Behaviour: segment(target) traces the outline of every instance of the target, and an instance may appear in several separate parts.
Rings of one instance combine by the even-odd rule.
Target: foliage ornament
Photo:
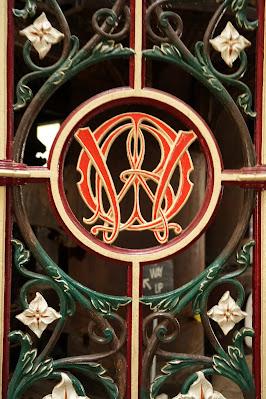
[[[64,34],[57,30],[58,29],[53,28],[51,24],[47,18],[44,12],[33,22],[33,24],[20,31],[20,34],[27,37],[27,38],[32,44],[35,49],[38,53],[40,59],[43,59],[48,53],[53,45],[60,42],[64,38]]]
[[[160,22],[166,18],[166,12],[157,10],[160,27],[166,36],[159,38],[153,30],[150,16],[158,6],[158,2],[152,3],[147,12],[148,16],[148,31],[154,42],[158,44],[151,49],[144,50],[143,53],[146,58],[156,59],[175,64],[191,74],[211,91],[222,104],[229,103],[233,104],[233,99],[226,87],[235,87],[239,92],[236,103],[245,114],[255,118],[256,114],[252,108],[252,94],[248,86],[241,80],[246,72],[247,66],[247,56],[244,49],[252,44],[248,40],[239,34],[232,24],[228,22],[223,32],[218,36],[213,39],[218,23],[225,12],[230,10],[234,15],[238,26],[247,30],[252,30],[256,29],[258,25],[258,21],[249,21],[246,16],[248,0],[225,0],[210,21],[203,37],[203,41],[196,42],[194,52],[189,49],[181,39],[180,35],[171,27],[170,21],[164,25]],[[240,59],[239,67],[232,73],[222,73],[213,65],[210,54],[210,45],[220,52],[222,57],[229,67],[232,67],[234,61],[239,57]],[[182,24],[179,23],[178,28],[179,33],[182,32]],[[175,14],[177,22],[180,18],[177,13]],[[162,4],[164,1],[157,0]]]
[[[205,377],[203,373],[203,372],[200,371],[195,374],[197,374],[197,378],[190,387],[188,392],[185,394],[180,393],[172,399],[225,399],[225,397],[220,393],[214,390],[211,384]]]
[[[47,326],[53,322],[57,319],[61,318],[61,315],[56,311],[53,308],[49,307],[46,301],[42,295],[37,291],[35,298],[29,303],[29,307],[15,317],[31,329],[39,339],[43,332],[47,327]]]
[[[61,359],[53,360],[50,358],[43,359],[42,354],[38,354],[38,350],[32,347],[32,341],[29,335],[25,334],[20,331],[13,331],[9,334],[10,342],[19,344],[21,348],[17,365],[10,382],[7,399],[20,399],[24,392],[31,386],[40,380],[55,379],[61,378],[60,383],[56,385],[50,395],[46,395],[43,399],[66,399],[89,399],[86,395],[84,388],[79,380],[72,374],[72,370],[76,370],[82,374],[87,376],[101,384],[106,391],[109,399],[118,399],[118,387],[110,377],[106,376],[106,371],[99,363],[91,362],[87,362],[82,364],[76,363],[67,364],[66,359]],[[62,373],[62,367],[68,374]]]
[[[211,308],[207,313],[208,316],[216,322],[217,322],[225,335],[227,335],[234,327],[238,323],[247,316],[247,313],[241,310],[241,309],[230,295],[230,291],[226,291],[221,298],[218,304]]]
[[[209,40],[213,48],[217,51],[221,53],[221,56],[225,63],[231,68],[234,62],[240,55],[243,50],[251,45],[250,41],[249,41],[236,30],[230,21],[229,21],[224,29],[219,36]]]
[[[232,299],[228,290],[216,306],[218,307],[223,299],[223,313],[220,317],[224,318],[224,314],[229,308],[231,319],[229,321],[233,327],[247,315],[239,308],[244,301],[245,292],[237,277],[244,273],[251,264],[251,251],[255,241],[252,240],[245,243],[239,252],[237,253],[236,260],[239,267],[229,273],[223,273],[223,269],[228,263],[228,259],[221,259],[215,261],[204,270],[198,277],[181,287],[173,291],[161,295],[149,296],[141,298],[141,302],[149,306],[154,312],[154,318],[161,316],[167,312],[175,318],[190,301],[193,306],[193,310],[195,314],[200,314],[203,326],[216,353],[213,357],[199,356],[185,354],[181,353],[171,353],[171,358],[161,369],[161,374],[156,377],[149,388],[150,397],[153,399],[162,391],[164,385],[169,378],[177,374],[182,370],[197,365],[205,368],[203,373],[214,374],[219,374],[226,378],[230,379],[242,389],[253,397],[254,393],[254,381],[246,362],[243,342],[246,336],[252,337],[254,333],[253,330],[244,328],[234,333],[231,344],[226,352],[211,329],[208,329],[208,318],[212,309],[207,312],[206,305],[210,292],[217,286],[225,283],[230,284],[236,289],[238,294],[236,302]],[[195,374],[194,374],[186,380],[179,395],[175,399],[189,398],[193,399],[195,396],[187,396],[189,389],[195,381]],[[154,331],[154,336],[158,331],[158,329],[167,329],[167,317]],[[211,397],[217,398],[215,391]],[[165,353],[159,349],[158,354]],[[230,331],[227,324],[224,326]],[[202,398],[199,394],[196,398]],[[205,394],[204,398],[209,398]]]
[[[61,373],[61,380],[53,389],[52,393],[42,398],[45,399],[90,399],[86,396],[78,396],[78,395],[75,390],[71,380],[66,373]]]
[[[221,274],[226,263],[226,261],[219,262],[214,262],[207,267],[202,273],[193,280],[178,289],[160,295],[146,296],[141,298],[141,302],[148,306],[155,312],[170,312],[176,316],[182,309],[185,306],[192,300],[193,302],[193,310],[195,314],[200,314],[202,306],[201,304],[204,294],[215,281],[219,281]],[[222,277],[223,281],[234,278],[242,274],[250,265],[250,253],[255,243],[251,240],[244,244],[242,249],[237,254],[237,264],[242,266],[230,274],[227,274]]]
[[[247,18],[247,8],[249,4],[249,0],[230,0],[230,6],[231,10],[235,16],[238,26],[247,30],[252,30],[250,31],[257,29],[258,25],[258,20],[250,21]]]
[[[37,2],[41,1],[39,0],[25,0],[25,5],[23,9],[13,9],[14,16],[25,19],[30,16],[30,17],[34,17],[36,12],[37,6]]]
[[[101,383],[110,399],[116,399],[123,396],[123,386],[120,375],[124,365],[123,355],[120,351],[126,339],[126,322],[112,311],[131,302],[131,298],[106,295],[92,290],[76,281],[54,263],[32,234],[25,234],[27,220],[20,204],[19,189],[15,187],[15,206],[18,223],[31,251],[43,269],[43,274],[38,274],[26,268],[29,257],[29,253],[18,240],[13,241],[15,250],[14,259],[15,266],[23,276],[29,279],[23,286],[20,293],[20,299],[24,309],[30,310],[30,305],[27,301],[28,291],[37,285],[47,285],[56,292],[60,306],[60,317],[49,340],[40,353],[32,345],[30,336],[20,331],[10,332],[10,342],[20,343],[22,349],[10,383],[8,399],[20,399],[28,388],[42,379],[55,379],[53,392],[42,399],[67,399],[87,398],[81,383],[71,372],[81,374]],[[150,374],[150,365],[155,355],[166,357],[167,363],[162,369],[162,374],[155,379],[152,386],[143,382],[141,396],[147,398],[156,396],[164,382],[171,376],[185,368],[199,366],[202,370],[192,375],[176,398],[225,399],[220,393],[213,390],[205,375],[218,374],[230,379],[240,386],[246,398],[255,397],[253,379],[246,363],[243,342],[245,336],[252,337],[253,331],[245,329],[237,332],[227,350],[223,348],[209,325],[206,309],[209,294],[214,287],[223,283],[234,285],[238,293],[237,306],[243,303],[245,292],[239,281],[234,279],[250,266],[250,243],[245,245],[237,260],[242,267],[227,274],[221,275],[234,246],[230,241],[224,256],[217,259],[192,281],[174,291],[155,296],[143,297],[141,301],[155,311],[152,317],[153,321],[157,317],[163,320],[146,340],[148,344],[142,360],[147,359],[146,375]],[[91,65],[101,61],[133,55],[134,49],[124,48],[119,41],[125,33],[124,27],[118,34],[116,25],[120,20],[124,1],[116,0],[111,11],[99,10],[95,15],[96,24],[92,27],[97,33],[79,49],[79,39],[72,35],[62,11],[56,0],[48,0],[49,10],[56,19],[61,32],[57,31],[60,36],[54,43],[47,36],[46,28],[54,29],[47,18],[40,35],[35,33],[37,20],[20,33],[28,38],[23,50],[24,61],[31,71],[20,80],[17,86],[17,102],[15,109],[23,108],[32,98],[33,94],[29,86],[32,81],[40,79],[45,80],[23,117],[17,132],[15,142],[15,156],[18,163],[23,157],[23,144],[26,140],[27,134],[39,111],[60,86]],[[215,31],[223,15],[234,14],[238,25],[243,28],[251,30],[257,28],[257,21],[248,21],[246,15],[248,0],[225,0],[212,18],[202,41],[196,43],[194,51],[190,51],[181,40],[182,20],[166,7],[158,24],[152,20],[154,26],[164,31],[164,38],[153,41],[158,45],[151,49],[144,50],[144,56],[173,63],[180,67],[204,84],[223,106],[237,114],[234,100],[226,90],[225,85],[239,89],[238,104],[247,115],[254,116],[252,109],[252,96],[248,87],[241,80],[247,68],[247,58],[245,52],[237,46],[226,51],[233,54],[239,49],[240,65],[237,71],[230,74],[224,74],[218,71],[212,63],[210,55],[210,42],[216,35]],[[87,310],[90,320],[90,334],[98,343],[111,344],[110,351],[93,354],[89,353],[85,358],[77,356],[70,358],[52,359],[54,348],[63,330],[65,321],[75,313],[75,303],[82,305]],[[160,349],[158,344],[169,342],[177,335],[168,328],[178,324],[175,318],[191,301],[195,312],[201,315],[203,327],[216,354],[212,357],[201,356],[192,354],[169,353]],[[54,44],[64,39],[61,56],[53,65],[43,66],[35,64],[31,57],[31,46],[35,48],[40,58],[44,58]],[[109,356],[114,356],[118,385],[110,378],[105,375],[105,370],[98,361]],[[14,11],[15,16],[23,18],[34,16],[39,0],[23,0],[25,7]],[[108,320],[120,321],[121,339],[108,321]],[[157,7],[157,15],[164,9],[164,0],[152,2],[151,7]],[[36,45],[40,47],[42,39],[48,47],[40,54]],[[35,28],[30,39],[25,32],[31,27]],[[167,22],[168,18],[175,21],[175,29]],[[242,222],[244,227],[247,216],[243,215]],[[239,115],[240,127],[245,125]],[[244,37],[245,48],[249,45]],[[110,13],[113,19],[106,19]],[[239,241],[234,237],[233,242]],[[101,335],[95,334],[100,330]],[[124,12],[126,19],[128,14]]]

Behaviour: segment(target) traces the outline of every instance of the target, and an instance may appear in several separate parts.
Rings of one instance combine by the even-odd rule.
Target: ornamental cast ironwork
[[[101,230],[103,234],[103,240],[107,243],[113,243],[121,230],[152,230],[159,243],[167,242],[169,238],[169,229],[173,229],[176,234],[180,234],[182,228],[178,223],[168,223],[182,208],[189,198],[193,184],[188,177],[193,169],[193,164],[187,149],[196,138],[194,131],[181,131],[177,133],[158,119],[146,114],[138,113],[131,113],[117,116],[100,126],[94,133],[88,128],[79,129],[75,136],[83,148],[79,158],[77,168],[81,174],[82,178],[78,185],[80,193],[84,201],[93,213],[91,219],[83,218],[84,223],[91,224],[98,219],[104,221],[104,225],[96,225],[89,231],[96,236]],[[120,173],[120,178],[124,184],[119,193],[117,193],[106,162],[112,145],[118,137],[128,131],[126,146],[127,156],[130,168]],[[152,135],[158,140],[161,151],[160,163],[151,171],[142,169],[145,153],[145,137],[147,133]],[[127,221],[121,224],[120,203],[133,185],[134,193],[134,202],[132,211]],[[150,221],[145,220],[141,212],[140,193],[140,188],[144,189],[152,204],[152,213]],[[180,186],[176,193],[169,182],[178,164],[180,171]],[[90,178],[89,178],[92,165],[96,167],[97,175],[95,193],[92,193]],[[107,212],[103,209],[102,200],[102,192],[103,188],[107,192],[110,199],[110,207]],[[154,195],[147,182],[149,179],[157,183],[157,188]],[[165,209],[161,207],[165,200]]]
[[[246,170],[251,173],[256,164],[254,149],[246,119],[256,117],[251,90],[242,80],[248,66],[247,47],[256,45],[245,38],[245,32],[257,29],[257,21],[248,19],[246,0],[224,0],[218,3],[202,38],[198,37],[193,50],[188,49],[182,39],[182,32],[190,28],[184,26],[175,1],[170,0],[142,1],[115,0],[110,8],[98,8],[90,22],[94,34],[81,46],[78,37],[72,34],[66,17],[56,0],[25,0],[24,8],[13,10],[14,18],[20,19],[23,29],[19,32],[25,39],[23,58],[29,72],[17,82],[14,110],[21,112],[14,142],[14,163],[27,172],[29,181],[42,181],[47,184],[54,212],[68,234],[84,248],[124,264],[129,270],[127,296],[114,296],[92,290],[65,272],[62,265],[56,264],[39,242],[30,224],[24,202],[22,181],[16,182],[14,189],[14,211],[22,239],[13,238],[14,268],[26,280],[20,290],[20,311],[15,315],[22,328],[9,333],[10,343],[20,345],[20,354],[9,384],[8,399],[20,399],[34,384],[44,380],[53,381],[53,388],[43,399],[89,398],[82,382],[84,378],[103,387],[105,398],[156,399],[170,379],[187,369],[191,372],[182,383],[181,391],[176,392],[174,398],[225,398],[211,383],[213,375],[223,376],[239,386],[245,399],[256,398],[252,373],[248,368],[243,347],[245,338],[253,336],[254,330],[239,326],[244,317],[245,290],[237,278],[251,265],[252,239],[240,246],[254,206],[254,190],[244,185],[241,219],[218,257],[191,281],[175,290],[157,295],[145,296],[140,291],[141,269],[145,263],[156,262],[186,249],[204,232],[215,215],[224,186],[230,182],[243,187],[240,177]],[[101,93],[78,106],[61,125],[52,148],[47,166],[34,168],[24,164],[24,148],[31,128],[49,99],[67,82],[93,65],[109,59],[128,59],[130,85]],[[237,128],[243,160],[243,170],[224,170],[222,156],[218,144],[209,126],[194,109],[173,95],[148,87],[144,64],[148,60],[170,63],[198,80],[227,112]],[[85,309],[88,319],[88,332],[90,339],[103,349],[98,353],[59,358],[52,355],[67,322],[75,314],[77,305]],[[167,351],[167,346],[182,334],[179,319],[180,312],[190,304],[193,308],[193,313],[201,322],[207,339],[213,350],[213,356]],[[207,179],[204,199],[193,219],[186,226],[179,222],[179,213],[189,202],[195,182],[192,175],[194,167],[190,149],[197,144],[206,161]],[[66,153],[74,141],[80,152],[76,165],[81,180],[73,182],[87,210],[81,221],[77,219],[65,193],[63,176]],[[116,239],[125,231],[151,231],[156,241],[154,247],[133,249],[129,241],[126,249],[116,245]],[[117,176],[109,169],[108,158],[112,145],[124,135],[125,139],[120,151],[126,154],[128,167]],[[149,154],[147,140],[150,135],[156,141],[160,152],[159,162],[150,171],[144,164],[145,154]],[[121,216],[121,202],[132,189],[134,194],[132,206],[126,219]],[[94,116],[113,109],[114,114],[96,127],[91,122]],[[146,193],[151,210],[149,218],[143,216],[140,189]],[[44,286],[52,288],[59,303],[54,310],[45,294]],[[217,286],[223,292],[215,306],[209,307],[208,299]],[[227,74],[218,70],[213,59],[214,52],[229,68]],[[164,365],[152,380],[151,371],[154,358],[159,358]],[[36,342],[47,328],[51,336],[40,349]],[[50,66],[45,61],[54,48],[62,52]],[[116,112],[120,105],[135,106],[136,111]],[[34,258],[42,269],[37,272],[31,270],[30,257]],[[103,365],[105,359],[112,359],[114,373]],[[227,265],[236,256],[236,267],[228,273]],[[220,340],[225,334],[232,341],[225,346]],[[149,311],[142,321],[140,308]],[[33,288],[36,296],[30,301],[29,293]],[[150,112],[140,111],[141,106],[149,106]],[[104,194],[108,200],[108,207],[103,205]],[[179,177],[176,186],[172,181],[173,176]],[[162,116],[156,117],[158,109]],[[144,43],[153,43],[149,48]]]

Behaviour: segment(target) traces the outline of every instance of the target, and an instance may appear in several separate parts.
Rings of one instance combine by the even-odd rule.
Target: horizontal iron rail
[[[0,186],[7,185],[19,185],[31,182],[39,182],[45,180],[49,180],[51,173],[50,168],[42,167],[27,166],[26,164],[18,163],[8,160],[2,160],[0,163]],[[227,169],[222,171],[221,178],[222,184],[227,185],[236,185],[247,188],[262,189],[266,189],[266,165],[256,165],[258,166],[238,169]]]

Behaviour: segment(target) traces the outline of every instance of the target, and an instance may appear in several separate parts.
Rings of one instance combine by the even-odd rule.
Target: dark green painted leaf
[[[24,8],[22,9],[13,9],[14,16],[25,19],[28,17],[34,17],[36,13],[37,5],[36,3],[41,0],[26,0],[26,3]]]
[[[247,30],[253,30],[257,29],[258,25],[258,20],[250,21],[247,18],[247,12],[248,0],[232,0],[231,3],[231,9],[234,14],[239,27],[243,28]]]
[[[87,289],[88,294],[88,298],[90,301],[93,308],[98,311],[102,313],[109,313],[113,310],[117,310],[120,306],[124,306],[131,302],[131,298],[127,297],[112,296],[99,293],[95,291]]]
[[[180,292],[177,290],[174,291],[169,293],[161,294],[163,295],[146,296],[141,298],[140,301],[142,303],[149,306],[151,310],[163,312],[169,312],[173,311],[180,300]]]
[[[17,99],[16,104],[14,104],[14,107],[13,107],[15,111],[20,109],[24,107],[27,103],[28,102],[32,99],[33,95],[32,91],[29,86],[28,86],[21,82],[22,83],[18,83],[17,90],[16,89]]]

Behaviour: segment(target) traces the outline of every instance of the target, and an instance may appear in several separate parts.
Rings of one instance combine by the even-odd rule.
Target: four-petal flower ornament
[[[78,396],[75,390],[71,381],[71,380],[66,373],[61,373],[61,380],[53,389],[52,393],[42,398],[45,399],[90,399],[86,396]]]
[[[35,333],[38,338],[40,338],[43,332],[47,327],[50,324],[57,319],[61,318],[61,314],[56,311],[53,308],[49,307],[46,301],[42,295],[37,291],[35,298],[29,303],[29,307],[15,317],[31,329]]]
[[[27,38],[32,44],[35,49],[38,52],[40,60],[44,58],[50,50],[52,45],[60,42],[64,38],[64,34],[52,27],[44,12],[33,22],[33,24],[20,31],[20,34],[26,36]]]
[[[217,322],[225,335],[226,335],[233,329],[235,325],[247,316],[247,313],[241,310],[241,309],[230,295],[230,291],[226,291],[221,298],[218,304],[211,308],[207,313],[208,316],[216,322]]]
[[[245,48],[250,46],[252,44],[246,38],[239,34],[239,33],[234,27],[231,22],[228,22],[225,28],[221,33],[221,34],[213,39],[209,40],[214,49],[220,52],[222,58],[229,67],[233,67],[233,62],[238,58],[240,54]]]
[[[225,399],[225,397],[220,393],[214,390],[210,382],[205,378],[204,374],[200,371],[196,373],[197,377],[196,381],[191,385],[187,394],[182,394],[180,393],[175,397],[172,399]]]

